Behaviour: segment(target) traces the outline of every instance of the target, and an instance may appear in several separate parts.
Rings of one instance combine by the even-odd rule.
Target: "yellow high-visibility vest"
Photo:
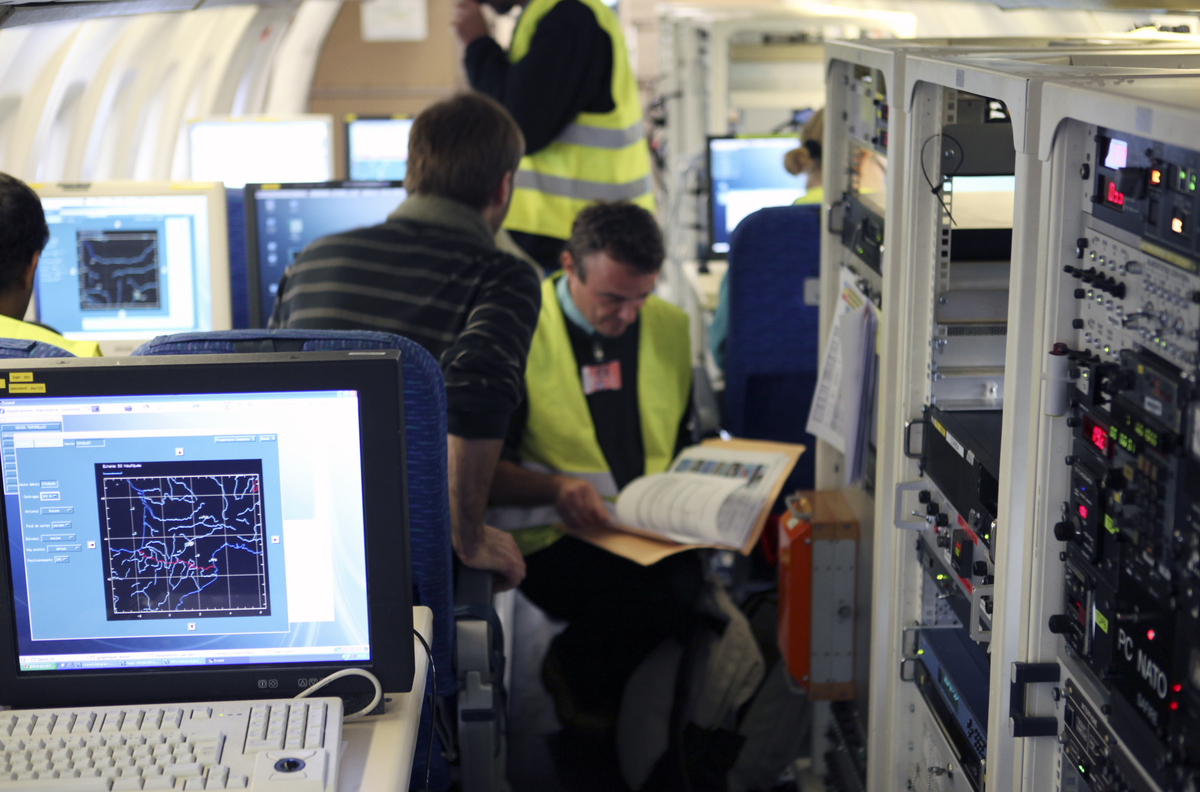
[[[541,312],[531,345],[525,376],[528,416],[519,447],[520,463],[535,470],[577,476],[591,480],[603,494],[617,491],[601,447],[583,389],[579,368],[555,290],[558,274],[543,281]],[[688,319],[682,310],[652,295],[640,311],[638,334],[637,396],[646,475],[666,471],[674,456],[678,429],[688,405],[692,380]],[[506,507],[492,510],[487,517],[490,525],[516,532],[515,537],[525,555],[543,548],[562,536],[552,525],[560,519],[551,506],[530,508]]]
[[[593,12],[601,28],[609,35],[613,46],[611,90],[615,108],[607,113],[580,113],[547,147],[521,159],[509,212],[504,225],[511,230],[568,240],[574,220],[580,211],[596,201],[628,200],[653,212],[655,208],[651,182],[649,152],[642,125],[642,113],[636,79],[630,68],[624,38],[615,15],[599,0],[579,0]],[[539,21],[561,0],[530,0],[517,24],[509,51],[510,63],[517,63],[527,54]]]
[[[34,324],[4,316],[0,316],[0,337],[44,342],[60,348],[78,357],[93,357],[102,355],[97,342],[70,340],[56,333]]]

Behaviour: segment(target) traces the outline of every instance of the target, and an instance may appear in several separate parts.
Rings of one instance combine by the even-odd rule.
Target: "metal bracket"
[[[969,634],[971,639],[977,642],[991,642],[991,630],[984,631],[978,626],[982,615],[982,597],[994,595],[994,585],[979,585],[974,587],[971,592],[971,604],[969,624]]]
[[[930,488],[930,484],[924,481],[897,483],[894,510],[894,523],[897,528],[913,530],[923,530],[929,527],[929,522],[924,518],[917,520],[906,519],[912,515],[905,515],[903,507],[904,493],[912,491]]]
[[[1027,685],[1042,683],[1057,683],[1060,679],[1061,673],[1059,663],[1035,663],[1013,662],[1010,689],[1010,729],[1014,738],[1056,736],[1058,729],[1057,717],[1031,716],[1025,714]]]

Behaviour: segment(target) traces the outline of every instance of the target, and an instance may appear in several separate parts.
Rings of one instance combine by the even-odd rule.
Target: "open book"
[[[683,450],[666,472],[640,477],[626,486],[615,498],[612,527],[575,534],[582,539],[643,564],[652,564],[671,554],[692,547],[719,547],[747,553],[753,548],[787,477],[805,448],[800,445],[747,440],[712,440]]]

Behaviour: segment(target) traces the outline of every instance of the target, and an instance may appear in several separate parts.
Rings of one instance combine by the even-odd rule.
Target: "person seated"
[[[69,340],[46,326],[23,321],[32,296],[36,270],[42,251],[49,241],[50,235],[41,202],[36,193],[21,180],[0,172],[0,337],[45,342],[80,357],[101,356],[98,343]]]
[[[557,514],[512,508],[495,510],[494,523],[511,529],[525,556],[527,575],[520,589],[538,608],[569,625],[554,639],[543,666],[543,678],[564,727],[594,733],[608,731],[614,726],[624,684],[642,659],[687,622],[704,583],[700,553],[686,550],[646,567],[574,537],[571,532],[609,523],[609,514],[601,495],[613,495],[636,477],[663,472],[687,442],[692,375],[687,314],[653,295],[664,257],[662,233],[650,212],[630,203],[590,205],[577,216],[561,260],[562,270],[543,282],[541,309],[525,376],[526,400],[513,416],[504,456],[497,469],[491,492],[494,505],[553,506]]]
[[[410,133],[406,200],[380,225],[321,238],[309,245],[284,272],[268,328],[373,330],[401,334],[424,346],[440,364],[446,384],[450,505],[453,547],[463,565],[498,572],[501,588],[515,587],[526,573],[523,559],[511,535],[483,524],[489,488],[512,411],[520,401],[525,363],[540,304],[538,276],[532,266],[496,248],[494,237],[507,212],[515,173],[525,147],[521,131],[502,106],[481,94],[461,94],[427,108],[415,120]]]
[[[821,204],[823,200],[822,161],[822,146],[824,110],[820,109],[811,116],[800,131],[801,146],[785,153],[783,163],[786,170],[794,176],[806,176],[806,193],[795,201],[793,205]],[[718,303],[708,330],[708,348],[717,367],[724,370],[726,366],[726,348],[729,324],[729,279],[727,271],[719,286]]]

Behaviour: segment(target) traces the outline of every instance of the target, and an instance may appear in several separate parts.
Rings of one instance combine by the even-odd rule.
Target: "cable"
[[[430,773],[434,735],[434,726],[435,714],[433,710],[433,694],[436,694],[437,686],[436,667],[432,655],[431,648],[419,631],[414,628],[413,633],[424,648],[428,657],[431,671],[432,683],[431,688],[432,694],[426,696],[431,716],[427,752],[425,778],[425,792],[429,792],[430,786]]]
[[[939,133],[931,136],[924,141],[920,153],[920,161],[922,174],[932,193],[938,200],[953,225],[957,224],[943,198],[941,185],[934,185],[927,171],[924,158],[927,146],[934,140],[943,137],[956,145],[958,153],[958,160],[951,173],[945,174],[945,177],[952,178],[956,175],[958,170],[962,165],[965,158],[961,144],[951,136]]]
[[[372,711],[379,703],[382,698],[382,688],[380,682],[371,672],[358,668],[347,668],[331,674],[315,684],[310,686],[295,697],[297,699],[308,697],[335,680],[350,676],[361,676],[368,679],[373,685],[375,693],[370,703],[362,710],[343,716],[343,721],[356,719]]]

